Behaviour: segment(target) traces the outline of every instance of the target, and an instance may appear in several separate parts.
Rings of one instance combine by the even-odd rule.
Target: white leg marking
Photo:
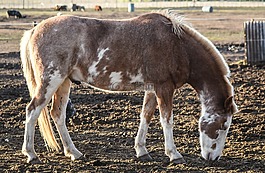
[[[146,92],[145,93],[142,110],[140,116],[140,124],[138,130],[137,135],[135,139],[135,146],[136,154],[138,158],[144,155],[148,154],[148,152],[146,148],[146,136],[148,129],[148,127],[152,117],[152,115],[154,112],[157,104],[156,100],[155,95],[154,93]]]
[[[76,149],[76,148],[72,141],[68,131],[65,123],[66,113],[66,108],[67,106],[70,89],[70,81],[68,80],[66,80],[57,91],[55,95],[53,97],[52,107],[51,114],[56,126],[62,141],[64,149],[64,152],[66,156],[71,157],[71,160],[73,160],[77,159],[82,156],[82,153]]]
[[[28,157],[27,163],[28,161],[28,163],[34,159],[38,157],[34,149],[34,143],[35,127],[36,123],[42,109],[40,106],[39,106],[30,112],[29,113],[27,109],[26,112],[26,121],[25,126],[24,141],[22,147],[22,153]]]
[[[46,87],[47,90],[45,94],[45,100],[41,105],[37,105],[34,109],[29,111],[30,106],[35,103],[31,103],[37,98],[32,99],[30,104],[27,106],[26,111],[26,122],[25,127],[24,142],[22,148],[22,152],[23,154],[28,156],[28,162],[32,161],[33,159],[37,158],[37,156],[34,149],[34,141],[35,129],[35,125],[39,116],[40,116],[41,111],[45,106],[51,97],[52,93],[54,93],[61,82],[61,76],[58,70],[53,74],[49,76],[50,80],[49,85],[50,86]],[[52,63],[49,65],[52,66]]]
[[[79,158],[83,155],[75,146],[72,141],[66,126],[65,123],[65,118],[61,118],[54,122],[56,122],[56,126],[58,130],[61,137],[64,148],[64,152],[65,156],[71,157],[71,160],[74,160]]]
[[[144,115],[143,111],[140,116],[141,117],[140,120],[140,124],[138,130],[137,135],[135,139],[135,145],[136,155],[138,158],[146,154],[148,154],[148,152],[146,148],[146,136],[148,129],[148,125],[144,116]]]
[[[166,118],[162,118],[162,116],[160,116],[160,120],[163,128],[163,130],[165,141],[165,153],[170,159],[170,161],[174,161],[173,160],[182,158],[182,156],[176,149],[176,147],[174,143],[173,134],[173,114],[172,116],[171,114],[170,119],[168,123]],[[166,117],[168,116],[163,116]]]

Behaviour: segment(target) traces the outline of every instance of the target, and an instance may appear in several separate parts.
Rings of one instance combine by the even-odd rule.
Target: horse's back
[[[165,81],[175,75],[177,79],[170,79],[172,82],[184,80],[177,77],[183,72],[179,67],[184,65],[186,59],[178,60],[176,58],[182,49],[178,46],[180,39],[174,33],[169,19],[159,14],[151,13],[127,20],[103,20],[71,16],[60,16],[47,19],[38,25],[35,29],[33,41],[39,43],[34,45],[38,51],[39,56],[46,66],[56,66],[56,69],[60,71],[61,75],[67,75],[73,80],[89,82],[93,85],[98,86],[102,85],[104,89],[117,88],[117,81],[121,90],[130,90],[136,88],[128,85],[133,83],[137,86],[140,83],[157,83]],[[120,83],[126,84],[121,87]],[[123,87],[126,85],[128,88]]]

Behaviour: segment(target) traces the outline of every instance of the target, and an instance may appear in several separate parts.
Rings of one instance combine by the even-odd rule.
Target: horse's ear
[[[233,96],[229,96],[225,101],[224,106],[226,112],[229,113],[233,114],[237,112],[237,110],[238,112],[237,107],[233,100],[234,99]]]

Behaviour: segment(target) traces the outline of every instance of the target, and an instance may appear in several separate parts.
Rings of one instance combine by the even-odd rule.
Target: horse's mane
[[[174,12],[170,10],[164,10],[157,12],[170,20],[172,24],[173,28],[173,31],[179,38],[185,33],[190,35],[197,41],[213,56],[216,63],[223,75],[229,77],[230,73],[228,66],[223,57],[210,40],[205,37],[193,28],[185,21],[183,16],[181,16]]]

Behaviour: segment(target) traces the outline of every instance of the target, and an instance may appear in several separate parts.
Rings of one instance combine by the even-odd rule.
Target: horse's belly
[[[90,76],[88,79],[88,83],[93,87],[104,90],[113,91],[139,91],[154,90],[154,87],[152,83],[148,82],[145,81],[142,75],[125,75],[125,73],[123,72],[112,72],[108,74],[97,75],[99,76]]]
[[[90,81],[88,82],[91,86],[102,90],[113,91],[142,91],[145,89],[145,85],[144,82],[131,82],[125,81],[120,78],[116,78],[114,77],[112,78],[106,79],[102,79],[94,78],[94,80],[88,80]]]
[[[128,83],[112,83],[108,85],[102,84],[99,82],[92,82],[94,83],[89,83],[90,86],[97,89],[102,90],[115,92],[119,92],[134,91],[143,91],[145,87],[143,86],[146,86],[142,83],[132,83],[134,84]]]

